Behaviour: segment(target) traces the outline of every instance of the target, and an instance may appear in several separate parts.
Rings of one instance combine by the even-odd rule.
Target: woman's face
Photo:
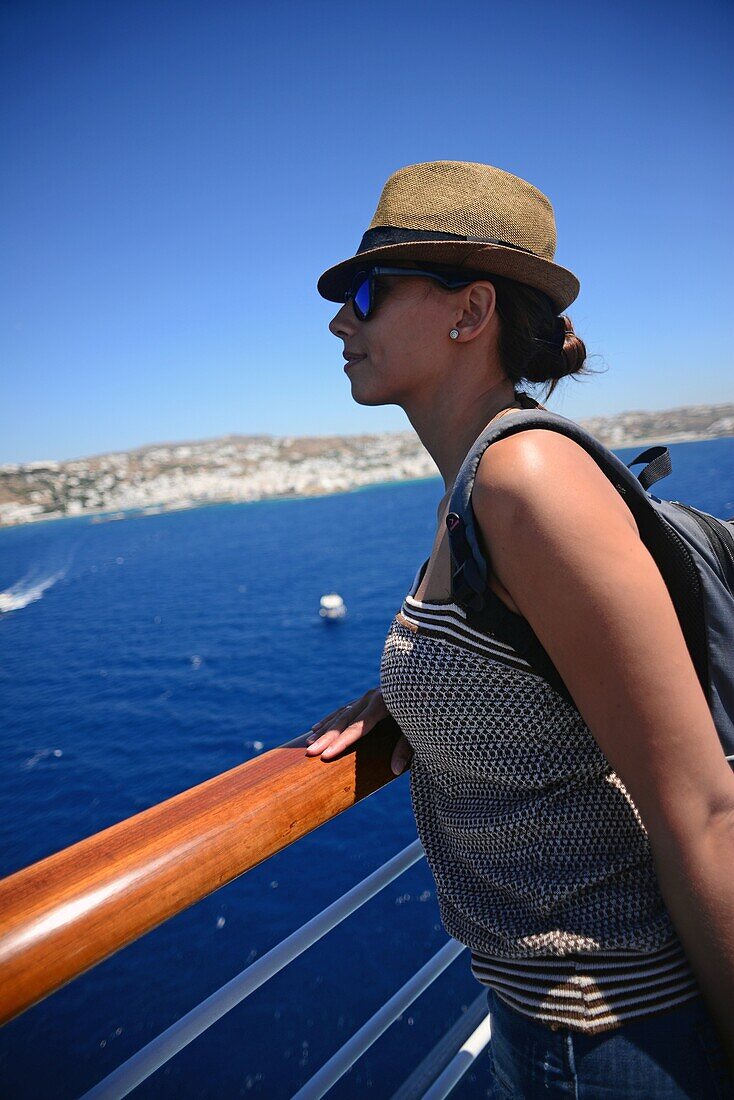
[[[367,321],[359,321],[350,300],[342,306],[329,325],[330,331],[344,342],[345,371],[350,379],[354,401],[366,405],[398,404],[405,407],[412,393],[425,392],[440,383],[447,366],[447,355],[451,343],[448,334],[461,312],[456,296],[445,292],[431,280],[412,276],[385,276],[376,280],[374,308]]]

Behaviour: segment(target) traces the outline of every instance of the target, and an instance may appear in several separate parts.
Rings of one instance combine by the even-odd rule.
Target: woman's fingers
[[[373,689],[362,696],[347,703],[337,708],[312,726],[309,741],[313,741],[324,732],[334,727],[339,721],[348,716],[350,711],[354,713],[361,709],[369,700],[375,691],[379,691],[379,689]]]
[[[306,751],[310,755],[318,755],[342,733],[349,724],[350,717],[356,713],[355,704],[352,703],[338,709],[325,719],[312,728],[312,732],[308,738],[308,746]]]
[[[356,700],[336,710],[313,727],[306,753],[312,756],[321,755],[324,760],[333,759],[371,730],[388,713],[379,689],[372,689]]]
[[[334,738],[320,753],[322,760],[330,760],[339,755],[361,738],[373,728],[374,722],[370,722],[368,718],[362,716],[353,722]]]
[[[337,708],[311,727],[311,733],[308,741],[313,741],[323,732],[330,727],[330,723],[338,717],[342,715],[353,705],[355,701]]]
[[[337,709],[312,727],[312,730],[307,740],[310,748],[318,742],[322,747],[342,731],[349,722],[361,709],[360,700],[355,700]]]
[[[396,776],[405,771],[412,761],[413,753],[412,747],[404,735],[401,735],[394,748],[391,760],[391,769]]]

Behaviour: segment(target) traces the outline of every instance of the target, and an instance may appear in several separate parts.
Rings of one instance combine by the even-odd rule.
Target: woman
[[[729,1067],[734,1059],[734,783],[668,593],[626,504],[582,446],[552,430],[519,431],[487,448],[478,466],[471,499],[488,568],[489,621],[470,623],[450,601],[450,561],[445,522],[452,484],[473,443],[493,419],[536,404],[521,388],[523,382],[548,383],[584,371],[585,348],[562,313],[579,293],[576,277],[555,263],[555,224],[549,200],[527,182],[485,165],[439,162],[405,168],[390,178],[357,254],[323,274],[318,287],[324,297],[342,303],[329,328],[341,340],[354,399],[363,405],[400,404],[438,467],[445,483],[434,547],[387,634],[379,686],[315,724],[308,753],[330,761],[391,712],[405,735],[394,752],[393,769],[400,772],[410,761],[413,807],[447,930],[471,948],[474,974],[487,985],[493,1028],[491,1052],[497,1092],[511,1096],[706,1097],[732,1095]],[[561,689],[520,662],[495,628],[490,614],[526,620],[561,680]],[[428,624],[442,614],[448,627],[439,638]]]

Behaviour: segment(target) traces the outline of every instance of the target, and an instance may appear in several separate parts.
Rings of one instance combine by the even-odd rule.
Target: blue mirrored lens
[[[359,315],[362,319],[368,315],[370,311],[370,285],[369,278],[365,277],[364,279],[357,287],[354,294],[354,303]]]

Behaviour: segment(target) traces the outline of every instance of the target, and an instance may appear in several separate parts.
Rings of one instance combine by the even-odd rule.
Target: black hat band
[[[388,245],[440,241],[450,241],[497,245],[535,255],[530,249],[498,239],[457,235],[433,230],[419,230],[388,226],[380,226],[367,230],[363,237],[356,254]]]

